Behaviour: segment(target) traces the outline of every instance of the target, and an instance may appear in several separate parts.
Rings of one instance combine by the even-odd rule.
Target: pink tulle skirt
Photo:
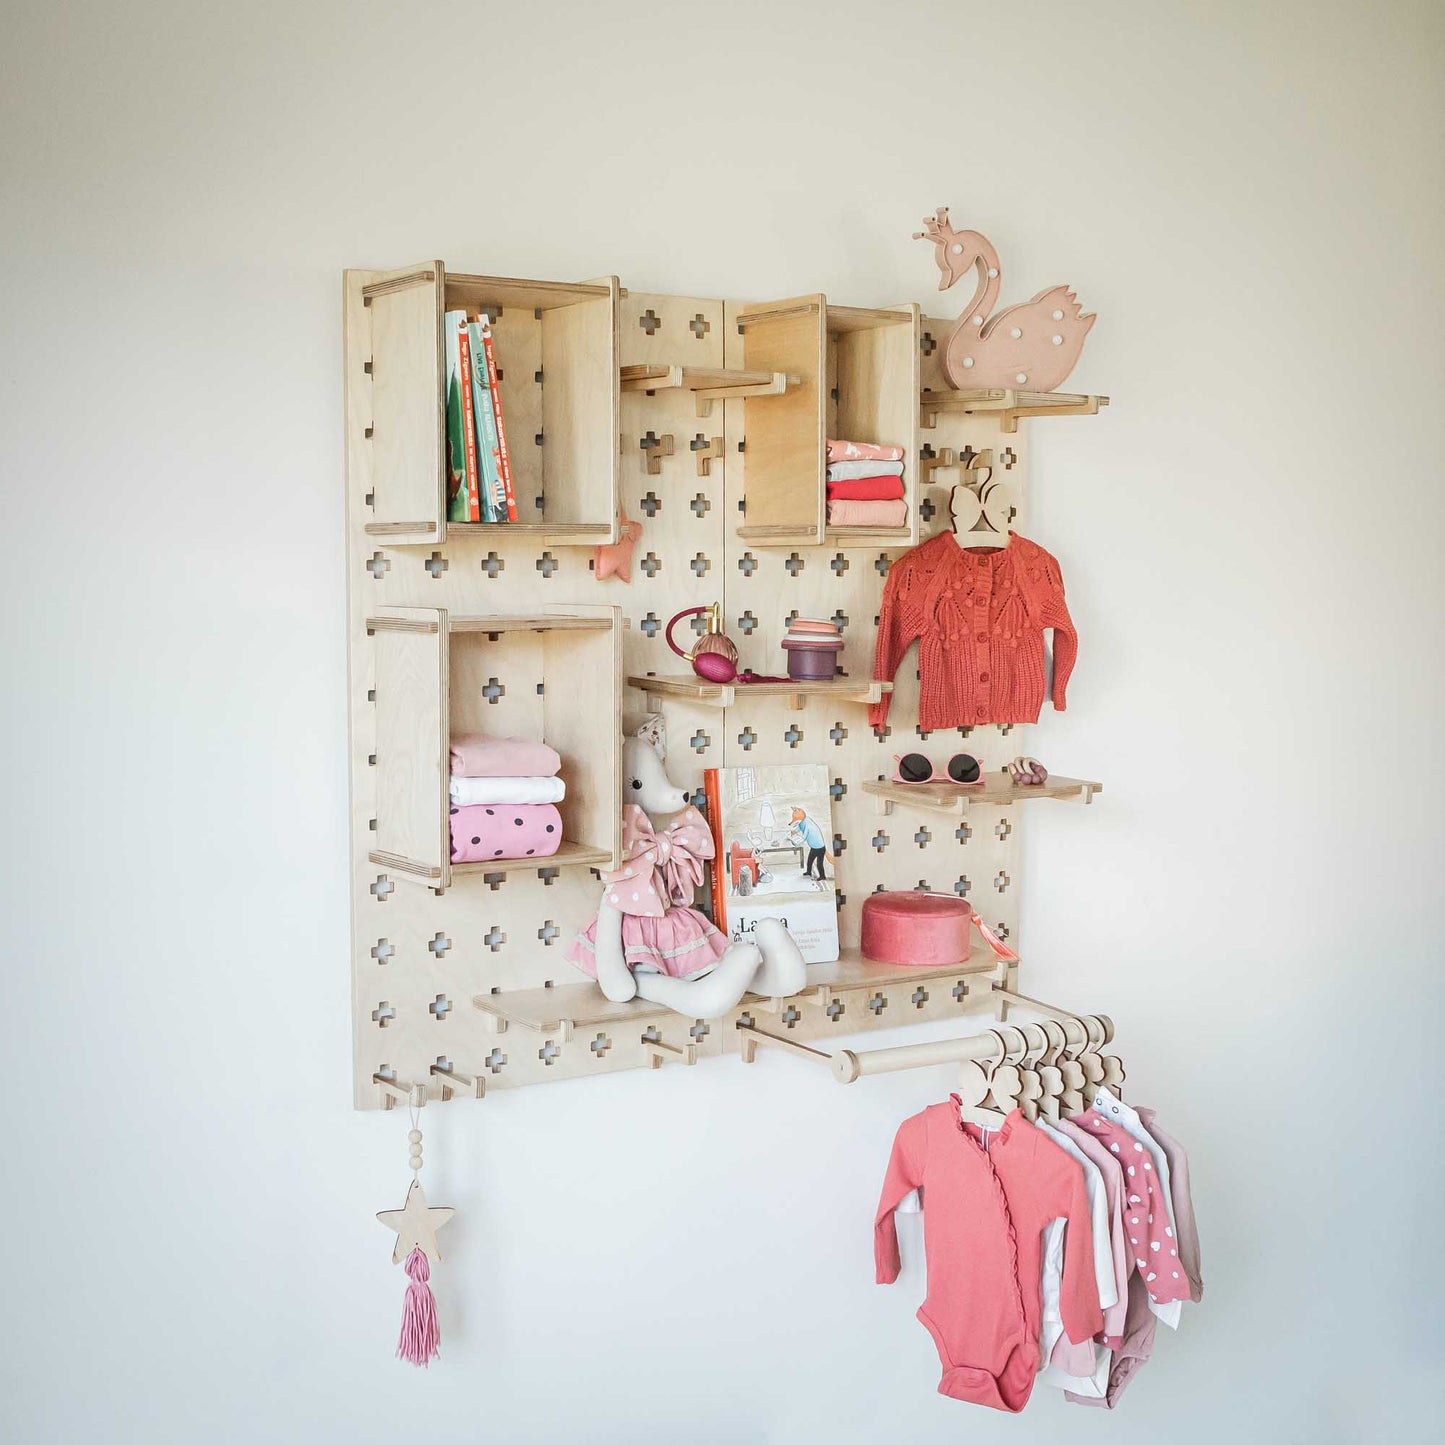
[[[629,966],[684,979],[697,978],[710,971],[727,946],[727,939],[704,914],[688,906],[673,905],[662,918],[630,914],[622,915],[622,937],[625,959]],[[596,919],[576,938],[566,956],[590,977],[596,977],[595,937]]]

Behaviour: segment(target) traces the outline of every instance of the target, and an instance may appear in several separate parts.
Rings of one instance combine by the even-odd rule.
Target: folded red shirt
[[[902,478],[894,474],[827,482],[827,495],[830,500],[884,501],[904,498],[905,493]]]

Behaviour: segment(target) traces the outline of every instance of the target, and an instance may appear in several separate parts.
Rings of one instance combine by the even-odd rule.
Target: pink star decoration
[[[641,523],[628,520],[624,507],[620,512],[619,540],[615,543],[594,548],[594,571],[598,580],[604,580],[615,575],[623,582],[630,584],[634,549],[642,534]]]

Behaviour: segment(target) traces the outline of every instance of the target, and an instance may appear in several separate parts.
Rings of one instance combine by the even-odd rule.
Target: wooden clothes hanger
[[[955,540],[962,549],[1000,549],[1008,546],[1010,538],[1009,525],[1015,513],[1014,487],[1002,478],[994,479],[993,449],[984,449],[963,470],[963,480],[952,489],[950,505]]]

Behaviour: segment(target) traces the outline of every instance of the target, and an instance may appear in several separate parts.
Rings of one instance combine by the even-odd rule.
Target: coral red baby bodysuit
[[[1081,1168],[1014,1109],[996,1132],[960,1122],[957,1095],[951,1103],[934,1105],[905,1121],[898,1129],[875,1219],[876,1279],[891,1284],[900,1272],[894,1209],[910,1190],[923,1187],[928,1293],[917,1315],[933,1336],[943,1368],[938,1392],[959,1399],[1017,1413],[1027,1403],[1039,1362],[1041,1251],[1043,1230],[1055,1217],[1066,1219],[1065,1259],[1060,1294],[1061,1316],[1069,1338],[1081,1342],[1097,1333],[1103,1325],[1094,1271],[1089,1204]]]

